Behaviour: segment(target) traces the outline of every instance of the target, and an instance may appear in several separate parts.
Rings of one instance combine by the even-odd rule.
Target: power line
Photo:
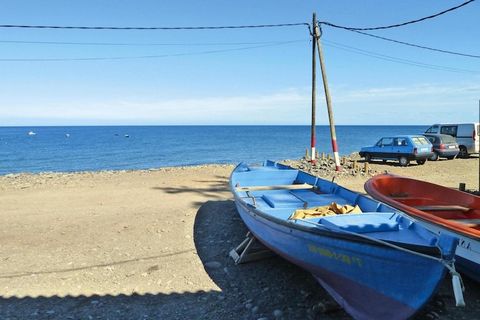
[[[48,62],[71,61],[94,61],[117,60],[144,59],[150,59],[170,57],[202,55],[222,53],[224,52],[241,51],[269,47],[284,45],[301,42],[307,42],[304,40],[295,40],[291,41],[287,41],[270,44],[242,47],[238,48],[193,52],[171,54],[157,55],[131,56],[102,57],[69,58],[4,58],[0,59],[0,62]]]
[[[356,30],[347,30],[371,37],[395,43],[404,45],[418,48],[436,52],[467,57],[476,58],[480,58],[480,55],[469,54],[447,50],[429,47],[411,43],[406,42],[393,39],[379,36],[364,32]]]
[[[386,29],[400,27],[420,22],[437,17],[465,6],[475,1],[476,0],[469,0],[459,5],[445,10],[435,14],[414,20],[409,21],[401,23],[391,25],[375,27],[351,27],[343,26],[324,21],[320,22],[320,23],[336,28],[344,29],[349,30],[366,31]]]
[[[253,45],[276,44],[281,44],[286,42],[295,41],[302,41],[304,40],[294,39],[293,40],[275,41],[249,42],[214,42],[180,43],[176,42],[168,43],[132,43],[104,42],[73,42],[51,41],[35,41],[13,40],[0,40],[0,43],[11,44],[30,44],[53,45],[71,45],[94,46],[223,46],[246,45]]]
[[[301,22],[303,23],[293,23],[271,24],[247,25],[240,25],[218,26],[190,26],[168,27],[123,27],[101,26],[69,26],[47,25],[16,25],[10,24],[0,25],[0,28],[11,28],[34,29],[64,29],[87,30],[135,30],[139,31],[152,30],[165,30],[163,31],[172,30],[211,30],[234,29],[263,28],[291,27],[300,26],[304,26],[311,27],[308,23]]]
[[[464,69],[450,67],[438,65],[428,64],[416,61],[400,58],[369,51],[354,47],[331,41],[324,40],[326,46],[334,47],[335,48],[346,51],[387,61],[413,66],[429,69],[451,72],[460,73],[476,74],[480,73],[479,71],[476,71]]]

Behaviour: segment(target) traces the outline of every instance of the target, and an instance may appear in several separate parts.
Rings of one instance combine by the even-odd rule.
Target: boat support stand
[[[264,246],[249,232],[248,232],[245,239],[235,248],[230,251],[229,256],[234,260],[235,264],[240,264],[265,259],[274,256],[275,254]]]

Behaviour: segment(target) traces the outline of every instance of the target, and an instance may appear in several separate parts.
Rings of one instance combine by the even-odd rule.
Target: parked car
[[[449,135],[441,134],[424,134],[425,137],[432,143],[433,147],[433,155],[428,160],[435,161],[441,157],[449,159],[453,159],[457,156],[460,151],[457,143],[455,138]]]
[[[373,159],[380,159],[384,161],[391,160],[399,161],[401,166],[407,166],[410,161],[414,160],[421,165],[425,163],[433,154],[433,147],[429,140],[420,135],[399,135],[398,136],[382,137],[374,146],[368,147],[363,147],[359,153],[361,157],[365,157],[365,161],[369,162]]]
[[[480,149],[480,127],[479,123],[464,123],[460,124],[434,124],[424,132],[427,134],[446,134],[455,137],[459,146],[460,151],[458,155],[460,157],[467,157],[471,154],[478,154]]]

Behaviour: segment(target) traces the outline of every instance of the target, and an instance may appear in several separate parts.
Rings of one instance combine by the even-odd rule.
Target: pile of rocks
[[[329,154],[326,155],[322,153],[318,158],[314,165],[309,158],[305,157],[299,160],[284,160],[282,163],[320,177],[331,177],[362,176],[367,177],[376,175],[378,172],[371,167],[368,162],[362,161],[358,153],[354,153],[348,156],[344,156],[340,158],[340,162],[342,169],[341,171],[337,172],[334,160]]]

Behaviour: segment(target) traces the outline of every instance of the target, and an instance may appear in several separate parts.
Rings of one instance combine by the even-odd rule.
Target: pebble
[[[316,304],[312,307],[312,311],[316,313],[324,313],[327,309],[326,305],[321,302],[320,302]]]
[[[260,318],[256,319],[258,320],[268,320],[268,318],[266,317],[262,317]]]
[[[252,314],[256,314],[258,312],[259,308],[258,306],[254,306],[251,310]]]
[[[275,318],[279,318],[283,316],[283,312],[281,310],[277,309],[273,311],[273,315]]]
[[[245,303],[245,308],[248,309],[252,309],[253,305],[251,303],[247,303],[246,305]]]
[[[356,176],[360,174],[364,176],[367,175],[374,175],[378,172],[370,168],[368,173],[365,173],[363,163],[357,163],[358,171],[354,169],[354,161],[362,160],[357,153],[354,153],[349,156],[344,158],[343,165],[342,164],[343,170],[340,172],[335,172],[335,163],[333,159],[318,159],[317,164],[313,166],[309,161],[304,158],[299,160],[286,160],[282,162],[294,168],[297,168],[313,174],[319,176],[329,177]]]
[[[205,267],[213,269],[217,269],[221,267],[222,266],[220,262],[216,261],[210,261],[205,263]]]

